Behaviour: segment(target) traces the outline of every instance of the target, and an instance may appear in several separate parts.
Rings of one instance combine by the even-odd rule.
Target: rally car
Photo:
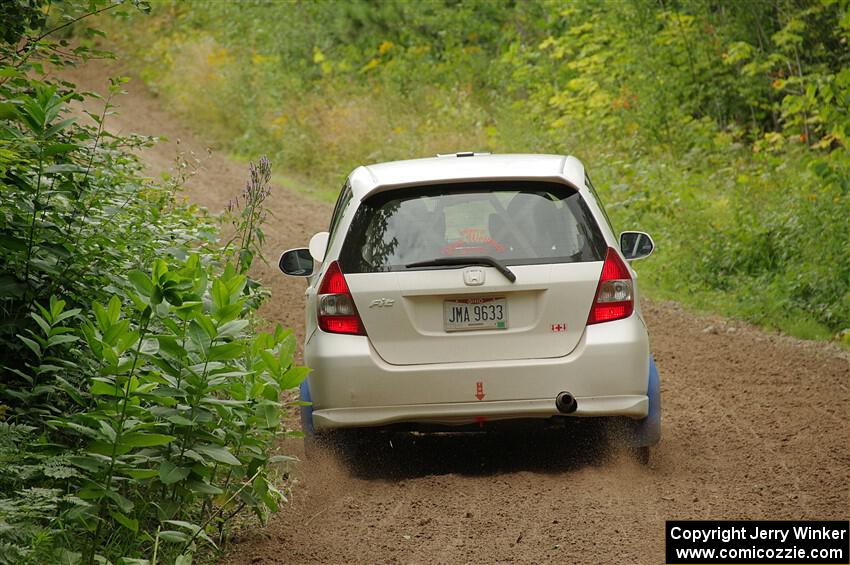
[[[307,278],[305,363],[313,370],[301,387],[303,428],[308,441],[331,437],[343,430],[376,431],[391,429],[458,430],[523,421],[549,422],[575,418],[603,418],[619,424],[624,442],[646,457],[648,448],[660,440],[660,391],[646,326],[640,311],[636,275],[629,262],[649,256],[655,246],[649,234],[624,231],[618,239],[581,161],[571,156],[459,154],[362,166],[348,176],[333,210],[329,231],[316,234],[306,247],[283,252],[279,265],[284,274]]]

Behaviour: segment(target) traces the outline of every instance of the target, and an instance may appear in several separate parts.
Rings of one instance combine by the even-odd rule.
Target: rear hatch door
[[[564,184],[530,181],[499,181],[396,190],[381,194],[361,204],[344,243],[340,261],[361,319],[374,349],[388,363],[400,365],[557,357],[569,354],[580,341],[595,294],[607,246],[578,192]],[[455,265],[437,264],[449,257]],[[485,264],[495,260],[501,268]]]

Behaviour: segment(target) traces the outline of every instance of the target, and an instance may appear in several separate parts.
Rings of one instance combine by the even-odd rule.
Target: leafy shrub
[[[201,544],[214,548],[226,538],[226,524],[245,508],[263,520],[287,498],[287,481],[280,485],[274,464],[293,458],[272,453],[278,436],[288,432],[280,425],[286,390],[298,386],[308,370],[293,365],[294,336],[280,326],[260,333],[255,312],[269,292],[245,275],[260,246],[270,168],[267,159],[253,167],[247,206],[236,206],[235,240],[220,246],[217,223],[204,211],[177,198],[180,177],[160,185],[144,177],[134,152],[153,140],[111,135],[103,125],[124,80],[113,80],[101,114],[89,114],[96,125],[80,125],[69,113],[69,101],[84,101],[84,94],[44,72],[44,64],[69,65],[92,51],[49,39],[36,12],[21,10],[0,47],[0,273],[0,346],[6,351],[0,369],[0,563],[189,563]],[[110,2],[82,2],[89,12],[73,12],[75,3],[67,3],[57,28],[119,5]]]

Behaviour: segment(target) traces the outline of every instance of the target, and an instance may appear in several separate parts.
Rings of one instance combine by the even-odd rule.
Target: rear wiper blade
[[[412,268],[434,266],[458,266],[479,265],[490,266],[495,268],[507,278],[512,283],[516,281],[516,276],[506,265],[494,258],[489,256],[460,256],[458,257],[442,257],[429,260],[416,262],[405,265],[406,268]]]

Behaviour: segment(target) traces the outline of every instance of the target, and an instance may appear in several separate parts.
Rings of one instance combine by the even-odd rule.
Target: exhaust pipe
[[[571,414],[577,410],[577,402],[574,396],[568,392],[560,392],[556,397],[555,404],[558,411],[564,414]]]

